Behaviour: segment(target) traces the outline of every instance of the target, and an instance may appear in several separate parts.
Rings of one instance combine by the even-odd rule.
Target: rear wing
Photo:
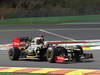
[[[13,40],[13,47],[19,47],[20,45],[20,38],[17,37],[17,38]]]
[[[22,38],[18,37],[16,38],[12,41],[13,43],[13,47],[15,47],[24,48],[28,42],[28,39],[27,42],[25,38],[25,40]]]

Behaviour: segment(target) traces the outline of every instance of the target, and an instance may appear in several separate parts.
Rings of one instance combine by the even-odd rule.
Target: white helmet
[[[44,42],[42,37],[34,37],[36,38],[32,39],[33,42],[37,44],[43,44],[43,42]]]

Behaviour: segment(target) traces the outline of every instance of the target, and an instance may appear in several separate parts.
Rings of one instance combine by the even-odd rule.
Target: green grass
[[[69,22],[76,21],[74,20],[65,19],[64,17],[57,17],[59,18],[55,17],[41,17],[39,18],[22,18],[10,19],[2,20],[1,19],[0,24],[57,24]]]
[[[35,73],[30,74],[26,73],[28,74],[22,73],[0,73],[0,75],[49,75],[47,74],[33,74]]]
[[[86,19],[96,18],[100,18],[100,15],[87,15],[83,16],[66,16],[52,17],[39,17],[25,18],[18,18],[8,19],[0,20],[0,24],[61,24],[64,23],[62,24],[67,23],[73,23],[79,21],[80,19],[84,19],[88,18]]]

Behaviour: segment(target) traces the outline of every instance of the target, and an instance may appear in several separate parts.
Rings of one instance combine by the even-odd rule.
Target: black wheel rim
[[[50,51],[49,49],[48,52],[48,56],[47,57],[49,61],[50,61],[52,57],[52,50]]]

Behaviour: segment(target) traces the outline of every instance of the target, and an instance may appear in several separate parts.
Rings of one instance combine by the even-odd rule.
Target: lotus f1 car
[[[30,57],[37,58],[40,60],[46,60],[51,63],[60,62],[70,62],[74,61],[76,62],[83,61],[85,59],[92,59],[93,57],[94,56],[90,53],[84,53],[84,52],[81,46],[77,45],[73,46],[67,46],[67,43],[71,41],[44,41],[44,39],[41,35],[41,37],[36,37],[33,39],[28,38],[30,37],[24,37],[20,38],[18,37],[13,40],[13,42],[12,46],[9,50],[8,54],[10,59],[13,60],[19,60],[21,58],[26,58]],[[74,43],[78,41],[72,41],[70,42],[74,42]],[[65,43],[65,45],[61,45],[64,43]]]

